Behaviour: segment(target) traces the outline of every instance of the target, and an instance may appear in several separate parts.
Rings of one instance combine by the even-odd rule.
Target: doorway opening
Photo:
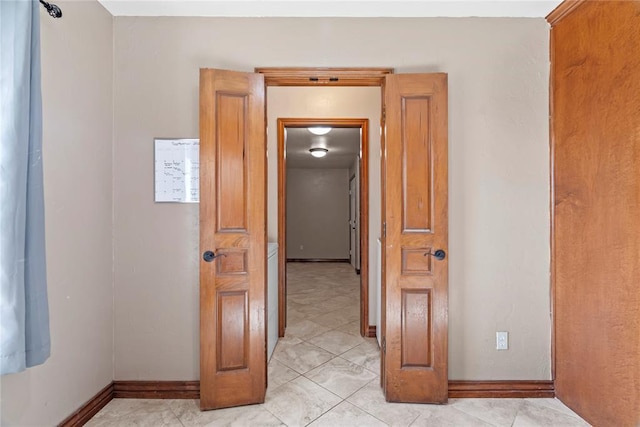
[[[279,118],[277,122],[278,130],[278,279],[278,335],[284,338],[287,321],[287,261],[344,261],[350,263],[359,274],[360,302],[359,330],[361,336],[369,336],[369,264],[368,260],[369,246],[369,206],[368,163],[369,119],[343,119]],[[326,203],[333,203],[334,198],[329,193],[343,191],[343,200],[336,200],[338,211],[342,207],[347,214],[342,220],[334,217],[334,225],[325,230],[324,247],[308,248],[306,254],[304,244],[300,239],[300,234],[313,234],[304,228],[305,219],[315,215],[319,221],[324,219],[322,214],[304,202],[304,188],[288,196],[287,174],[291,176],[297,188],[310,179],[322,183],[322,187],[316,189],[325,193]],[[320,138],[314,138],[308,130],[319,127],[331,128],[333,133],[331,137],[324,135]],[[299,232],[294,236],[287,233],[288,220],[294,220]],[[313,158],[311,150],[319,150],[330,154],[324,159]],[[350,184],[357,195],[349,194]],[[296,197],[292,204],[288,203],[288,197]],[[350,218],[349,214],[355,209],[357,214]],[[313,198],[314,189],[307,188],[313,193],[307,196]]]

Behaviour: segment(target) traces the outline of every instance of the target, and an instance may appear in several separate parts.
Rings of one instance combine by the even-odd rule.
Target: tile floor
[[[362,338],[359,334],[359,278],[348,264],[330,263],[290,263],[288,267],[288,325],[285,338],[281,339],[268,366],[268,386],[265,404],[201,412],[197,400],[150,400],[114,399],[89,422],[89,426],[337,426],[589,426],[582,419],[556,399],[450,399],[448,406],[386,403],[379,385],[379,352],[376,340]]]

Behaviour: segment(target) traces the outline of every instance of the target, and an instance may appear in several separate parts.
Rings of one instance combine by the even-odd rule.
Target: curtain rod
[[[60,8],[56,5],[55,4],[51,4],[43,0],[39,0],[40,2],[45,8],[51,17],[58,18],[62,17],[62,12]]]

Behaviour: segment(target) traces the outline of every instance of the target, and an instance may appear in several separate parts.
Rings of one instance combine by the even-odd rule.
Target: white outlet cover
[[[496,349],[499,350],[508,350],[508,332],[496,332]]]

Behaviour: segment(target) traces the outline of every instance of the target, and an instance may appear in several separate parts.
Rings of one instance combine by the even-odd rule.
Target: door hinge
[[[382,122],[385,123],[386,119],[386,108],[383,108],[382,111]]]
[[[386,339],[384,336],[382,339],[382,351],[385,355],[386,353]]]
[[[386,222],[383,222],[382,226],[383,230],[382,229],[383,238],[386,238]]]

